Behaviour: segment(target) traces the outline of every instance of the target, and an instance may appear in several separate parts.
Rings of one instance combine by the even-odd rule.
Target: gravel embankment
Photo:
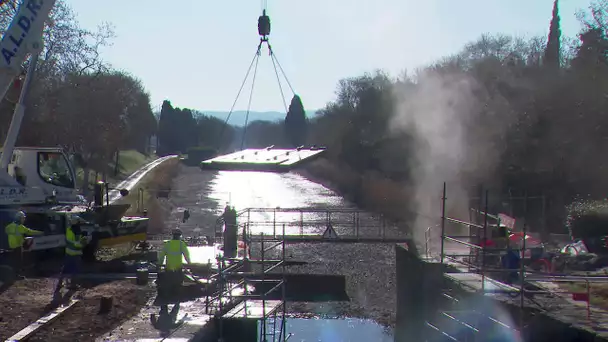
[[[178,176],[174,178],[172,188],[168,198],[160,198],[159,201],[166,215],[164,219],[167,234],[175,227],[181,228],[185,236],[191,236],[195,234],[193,229],[200,227],[202,235],[212,235],[215,227],[215,223],[218,217],[216,211],[217,203],[207,197],[210,191],[210,182],[213,180],[215,173],[211,172],[203,172],[197,167],[190,167],[180,164]],[[189,219],[186,223],[182,223],[183,213],[185,209],[189,210],[191,215]]]
[[[289,253],[293,259],[309,261],[308,265],[290,267],[289,272],[300,273],[333,274],[340,274],[346,276],[346,290],[351,302],[342,302],[334,304],[324,304],[327,310],[322,311],[330,315],[370,318],[384,325],[393,326],[396,318],[395,273],[394,246],[385,244],[358,244],[354,245],[340,244],[309,244],[291,247]],[[308,304],[302,305],[295,303],[289,306],[290,311],[306,312],[318,310],[319,304]]]

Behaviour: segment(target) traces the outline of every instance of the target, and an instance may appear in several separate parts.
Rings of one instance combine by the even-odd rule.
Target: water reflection
[[[337,207],[348,205],[342,198],[330,190],[299,175],[294,173],[249,172],[219,171],[212,183],[209,197],[217,202],[217,212],[220,214],[226,202],[230,202],[238,209],[253,207],[266,207],[270,208],[279,207],[301,207],[314,206],[320,204]]]
[[[286,225],[286,234],[321,234],[326,227],[325,220],[327,219],[325,213],[291,213],[273,212],[272,208],[297,208],[314,207],[337,208],[352,207],[352,205],[332,191],[297,174],[293,173],[249,172],[220,171],[211,183],[209,198],[216,202],[215,210],[219,216],[227,202],[239,211],[248,208],[267,208],[271,210],[252,212],[250,216],[252,233],[258,234],[262,231],[266,234],[282,234],[282,225]],[[304,228],[301,224],[303,221],[308,222],[309,226]]]
[[[392,329],[380,325],[373,321],[353,318],[336,319],[318,318],[313,319],[295,318],[287,318],[287,332],[292,335],[288,341],[307,342],[315,342],[319,341],[328,342],[393,342],[393,333]],[[280,323],[277,321],[277,328],[280,329]],[[272,321],[269,325],[272,326]]]

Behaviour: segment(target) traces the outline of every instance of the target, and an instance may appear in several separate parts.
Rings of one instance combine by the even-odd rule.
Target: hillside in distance
[[[269,121],[271,122],[284,120],[286,114],[284,112],[270,111],[261,112],[259,111],[250,111],[248,122],[257,121]],[[234,111],[230,116],[228,123],[235,126],[244,126],[247,112],[243,110]],[[205,115],[215,117],[225,121],[228,116],[229,111],[208,111],[200,110],[199,113]],[[318,111],[310,110],[306,112],[308,119],[315,117]]]

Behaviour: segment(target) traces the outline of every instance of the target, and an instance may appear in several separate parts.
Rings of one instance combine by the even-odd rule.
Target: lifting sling
[[[258,33],[261,37],[255,53],[240,87],[236,97],[222,127],[218,141],[218,144],[221,144],[222,138],[231,116],[253,67],[253,72],[252,83],[249,95],[243,134],[241,139],[240,148],[241,150],[245,149],[248,123],[256,77],[259,59],[261,55],[262,47],[265,43],[268,48],[278,84],[284,108],[287,114],[288,108],[281,80],[281,73],[295,98],[297,96],[292,85],[286,75],[273,50],[269,41],[269,37],[271,29],[270,17],[266,14],[266,5],[264,0],[262,14],[258,19]]]

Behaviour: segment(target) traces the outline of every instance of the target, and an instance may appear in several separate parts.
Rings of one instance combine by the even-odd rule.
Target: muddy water
[[[302,319],[290,320],[290,330],[303,338],[297,341],[316,341],[322,337],[306,332],[320,329],[333,334],[342,331],[343,338],[330,341],[363,341],[350,336],[368,336],[372,334],[374,338],[365,338],[366,341],[388,341],[389,333],[374,321],[391,326],[395,320],[395,287],[394,245],[390,244],[299,244],[288,247],[287,258],[309,261],[309,265],[290,267],[289,272],[328,274],[341,274],[346,277],[349,302],[320,303],[289,303],[288,311],[298,313],[311,313],[326,317],[346,317],[342,320]],[[198,168],[181,166],[180,175],[174,182],[172,192],[164,205],[172,212],[166,222],[170,226],[180,226],[187,236],[197,232],[206,235],[213,235],[218,217],[228,202],[238,210],[249,208],[296,208],[301,207],[354,208],[353,205],[334,192],[295,173],[284,174],[255,172],[202,171]],[[251,222],[274,221],[287,222],[301,220],[300,214],[278,214],[269,212],[251,213]],[[181,223],[182,213],[187,208],[192,213],[187,223]],[[272,234],[272,227],[259,227],[255,233]],[[305,220],[322,220],[325,214],[311,214]],[[322,233],[322,224],[304,233]],[[300,229],[287,224],[287,230]],[[352,317],[372,320],[358,320]]]

